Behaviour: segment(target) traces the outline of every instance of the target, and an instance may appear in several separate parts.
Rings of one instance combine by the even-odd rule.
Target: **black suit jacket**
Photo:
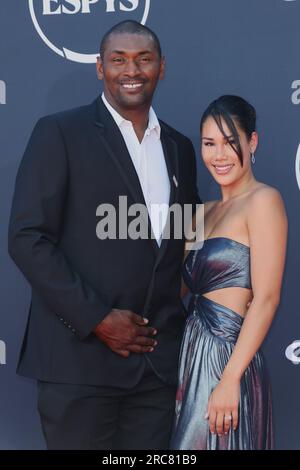
[[[133,387],[144,371],[145,355],[131,354],[129,358],[123,358],[113,352],[91,332],[112,308],[128,309],[148,317],[151,325],[158,329],[158,346],[148,357],[157,374],[167,383],[175,383],[178,357],[184,322],[184,314],[179,294],[184,240],[164,240],[159,249],[155,240],[100,240],[96,235],[96,226],[100,219],[96,215],[97,206],[105,202],[117,207],[119,195],[128,196],[128,204],[144,202],[141,186],[123,138],[113,119],[99,97],[93,104],[39,119],[32,134],[18,172],[9,228],[9,252],[32,286],[32,301],[18,368],[20,374],[46,381],[54,382]],[[194,151],[191,141],[161,121],[161,138],[171,185],[170,205],[176,202],[181,204],[198,202]],[[179,187],[174,182],[174,174]]]

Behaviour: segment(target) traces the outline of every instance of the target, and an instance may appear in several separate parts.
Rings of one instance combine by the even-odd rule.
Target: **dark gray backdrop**
[[[294,340],[300,340],[300,325],[298,295],[300,257],[297,243],[300,237],[299,210],[299,195],[295,167],[300,175],[296,154],[300,139],[300,54],[300,0],[151,0],[147,24],[159,34],[167,61],[167,74],[156,95],[155,108],[160,117],[193,139],[198,155],[199,143],[198,129],[200,116],[207,104],[218,95],[226,93],[240,94],[257,107],[260,142],[255,170],[257,178],[278,188],[286,204],[290,225],[287,264],[281,304],[277,316],[264,346],[273,385],[277,448],[285,449],[300,449],[299,424],[300,368],[285,357],[285,350]],[[0,449],[37,449],[44,448],[36,407],[35,382],[15,376],[16,362],[25,326],[30,296],[29,286],[7,255],[7,226],[15,176],[23,151],[35,122],[42,115],[90,102],[102,89],[96,78],[94,65],[70,61],[52,51],[38,35],[29,12],[29,0],[0,0],[0,261]],[[64,46],[77,52],[96,53],[100,37],[108,27],[122,19],[131,18],[141,20],[146,0],[137,0],[138,8],[132,12],[119,11],[120,2],[115,0],[116,12],[105,12],[106,0],[100,0],[90,5],[91,13],[41,15],[42,0],[33,0],[37,19],[44,34],[60,49]],[[217,196],[216,187],[199,160],[199,186],[202,199],[207,200]],[[53,11],[61,5],[72,9],[66,0],[47,0]],[[122,5],[128,8],[135,2],[122,0]]]

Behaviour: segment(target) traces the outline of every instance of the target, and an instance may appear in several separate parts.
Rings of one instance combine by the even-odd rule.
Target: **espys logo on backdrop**
[[[77,20],[76,25],[77,33],[79,28],[78,17],[86,19],[88,15],[114,14],[113,17],[114,21],[111,25],[123,20],[125,12],[136,12],[136,16],[140,14],[140,18],[133,18],[145,25],[149,12],[151,0],[28,0],[30,14],[36,30],[40,37],[49,48],[59,55],[69,60],[81,63],[95,63],[98,54],[77,52],[64,46],[58,47],[53,39],[49,37],[51,33],[46,33],[40,23],[45,24],[45,20],[49,21],[47,25],[53,33],[54,29],[53,24],[58,15],[65,17],[68,22],[71,17]],[[36,18],[39,17],[40,21]]]
[[[290,345],[286,348],[285,354],[288,360],[289,360],[295,365],[296,365],[300,364],[300,341],[298,340],[296,341],[295,341]]]
[[[0,106],[1,104],[5,105],[6,103],[6,83],[4,81],[0,80]]]
[[[5,365],[6,363],[6,345],[4,341],[0,340],[0,365]]]

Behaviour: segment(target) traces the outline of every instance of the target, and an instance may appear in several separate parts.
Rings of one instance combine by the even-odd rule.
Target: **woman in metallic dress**
[[[221,189],[222,199],[205,203],[204,242],[201,249],[189,251],[184,262],[183,278],[191,294],[179,365],[179,381],[176,403],[176,416],[171,445],[171,449],[235,449],[239,450],[270,449],[274,447],[270,386],[267,371],[260,347],[272,323],[279,301],[285,258],[287,234],[287,218],[281,196],[277,190],[255,179],[252,170],[255,159],[254,154],[258,143],[255,109],[244,99],[226,94],[209,105],[202,118],[201,125],[202,154],[205,165]]]

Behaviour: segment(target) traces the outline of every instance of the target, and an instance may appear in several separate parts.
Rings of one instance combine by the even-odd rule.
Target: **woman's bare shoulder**
[[[263,183],[259,183],[254,190],[249,194],[248,199],[252,206],[256,206],[262,204],[266,206],[276,204],[282,205],[283,203],[282,197],[279,191],[275,188],[269,185]]]
[[[260,183],[256,189],[252,191],[248,198],[248,223],[252,220],[253,223],[255,223],[256,219],[267,226],[274,217],[279,216],[281,220],[287,219],[286,212],[284,202],[280,193],[277,189],[271,186]]]

